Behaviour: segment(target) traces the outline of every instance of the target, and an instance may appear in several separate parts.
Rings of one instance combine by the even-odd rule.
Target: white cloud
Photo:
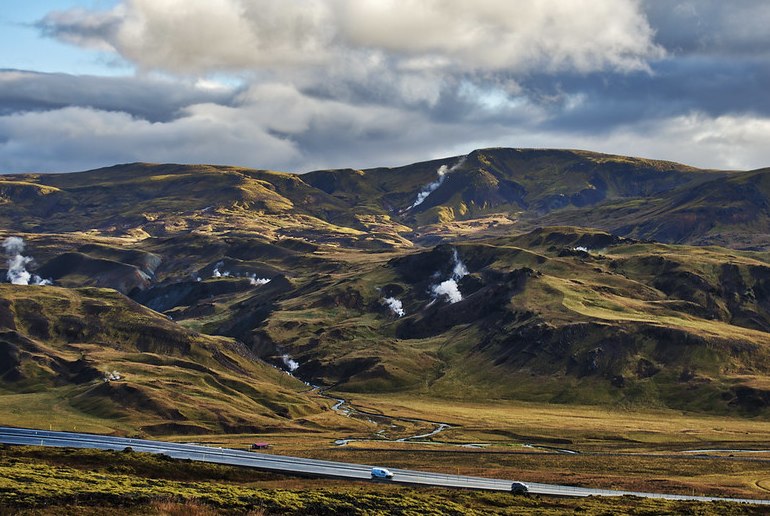
[[[51,14],[41,23],[49,33],[73,43],[113,49],[139,67],[188,74],[205,74],[213,71],[295,67],[341,60],[352,67],[365,65],[372,55],[384,55],[397,69],[458,71],[501,70],[523,72],[537,69],[590,71],[606,69],[632,70],[644,68],[647,59],[661,56],[661,49],[653,43],[653,32],[635,0],[474,0],[404,0],[399,2],[372,0],[126,0],[109,12],[65,11]]]
[[[515,130],[509,131],[499,137],[482,142],[472,142],[471,146],[503,146],[544,147],[543,142],[547,142],[549,148],[572,148],[674,161],[703,168],[746,170],[770,166],[770,151],[765,143],[770,140],[770,117],[755,115],[729,115],[713,116],[696,111],[685,114],[651,120],[645,120],[615,128],[610,132],[599,134],[586,134],[578,132],[567,132],[557,129],[549,130],[537,129],[525,131]]]
[[[184,74],[199,74],[219,70],[239,70],[273,66],[304,65],[325,60],[324,53],[331,44],[325,18],[327,10],[323,3],[307,0],[284,1],[280,0],[126,0],[108,12],[76,10],[52,12],[40,23],[47,33],[71,43],[113,50],[140,68],[161,70]]]
[[[257,157],[273,163],[290,163],[300,155],[293,142],[270,134],[257,122],[249,120],[238,109],[215,105],[199,105],[189,108],[183,117],[166,123],[151,123],[120,112],[110,112],[86,108],[71,107],[45,112],[29,112],[0,117],[0,171],[70,171],[134,161],[231,164],[254,163]]]
[[[228,164],[293,171],[300,171],[352,163],[368,166],[415,161],[423,157],[426,149],[441,141],[456,140],[464,133],[464,128],[433,123],[423,113],[375,105],[358,105],[308,96],[287,84],[261,84],[248,89],[233,106],[207,103],[194,104],[180,110],[176,119],[154,123],[122,112],[80,107],[69,107],[44,111],[14,113],[0,117],[0,172],[42,171],[73,171],[132,161]]]
[[[655,140],[661,139],[667,143],[664,150],[658,151],[682,156],[688,163],[708,167],[718,167],[732,169],[750,169],[770,166],[770,154],[767,149],[767,143],[770,139],[770,118],[747,115],[726,115],[711,117],[702,113],[694,112],[689,114],[670,118],[662,127],[662,133]],[[651,150],[661,146],[650,141]]]
[[[407,0],[399,2],[384,2],[376,0],[348,0],[333,3],[340,34],[351,46],[369,48],[404,57],[405,66],[471,70],[502,70],[525,71],[541,68],[556,70],[573,69],[583,72],[608,68],[619,69],[637,69],[644,66],[644,59],[660,56],[661,50],[652,43],[653,33],[635,1],[559,0],[477,0],[472,2],[457,0]]]
[[[466,154],[475,148],[492,146],[572,148],[672,160],[706,168],[753,169],[770,165],[770,153],[765,142],[770,141],[770,118],[757,115],[734,115],[712,116],[696,111],[671,117],[626,124],[600,135],[547,127],[538,119],[520,119],[514,126],[478,113],[450,120],[436,120],[420,110],[371,104],[357,105],[330,99],[313,98],[286,84],[263,84],[248,89],[233,107],[210,103],[194,104],[181,110],[177,119],[155,123],[124,113],[72,106],[48,111],[14,113],[0,117],[0,172],[44,171],[73,171],[133,161],[229,164],[289,171],[306,171],[318,168],[396,166],[426,159]]]

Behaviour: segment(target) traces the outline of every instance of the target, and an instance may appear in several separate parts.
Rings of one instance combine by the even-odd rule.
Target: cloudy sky
[[[488,146],[576,148],[678,161],[702,167],[751,169],[770,165],[770,0],[339,0],[4,0],[0,18],[0,173],[74,171],[133,161],[228,164],[300,172],[321,168],[391,166],[459,154]]]

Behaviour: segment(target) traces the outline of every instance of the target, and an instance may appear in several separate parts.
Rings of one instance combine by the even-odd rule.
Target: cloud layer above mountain
[[[399,1],[353,0],[124,0],[108,11],[78,9],[51,12],[36,23],[40,34],[121,60],[136,70],[132,76],[107,77],[49,74],[34,70],[0,70],[0,171],[69,171],[129,161],[206,162],[299,171],[326,167],[391,165],[470,151],[485,146],[580,148],[682,161],[701,166],[740,168],[770,166],[770,152],[763,143],[770,135],[770,102],[765,92],[770,80],[770,39],[765,28],[770,21],[770,6],[761,1],[720,1],[552,0],[403,0]]]

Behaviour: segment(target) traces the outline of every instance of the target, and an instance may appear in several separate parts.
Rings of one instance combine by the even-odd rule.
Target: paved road
[[[267,454],[198,445],[75,433],[0,427],[0,443],[20,445],[31,445],[119,450],[130,447],[136,451],[164,454],[174,458],[241,466],[283,473],[372,481],[370,477],[371,465],[336,462]],[[386,482],[457,488],[509,491],[512,479],[494,479],[444,474],[389,468],[396,477]],[[770,505],[770,500],[738,499],[594,489],[526,482],[533,494],[580,497],[591,496],[618,496],[627,495],[675,500],[724,501]],[[388,467],[387,463],[378,465]]]

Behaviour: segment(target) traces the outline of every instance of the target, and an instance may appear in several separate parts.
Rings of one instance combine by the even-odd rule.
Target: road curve
[[[198,445],[77,433],[0,427],[0,443],[12,445],[25,445],[122,450],[129,446],[136,451],[163,454],[174,458],[248,467],[275,472],[345,479],[375,481],[370,478],[371,465],[355,464],[258,453]],[[389,468],[396,475],[388,482],[412,485],[426,485],[442,487],[502,491],[510,490],[512,479],[494,479]],[[641,497],[675,500],[718,501],[770,505],[770,500],[726,498],[583,488],[560,485],[534,483],[526,482],[532,494],[579,497],[594,496],[616,496],[629,495]]]

